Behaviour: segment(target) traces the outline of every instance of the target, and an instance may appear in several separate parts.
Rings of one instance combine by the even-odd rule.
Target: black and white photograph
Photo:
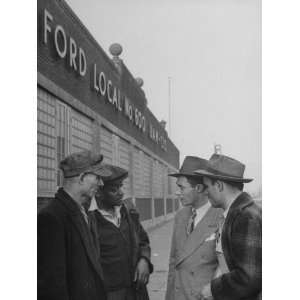
[[[261,212],[262,194],[261,171],[261,1],[246,0],[182,1],[67,1],[39,0],[37,4],[37,143],[37,296],[39,300],[63,299],[86,300],[106,299],[111,300],[208,300],[261,299],[262,287],[262,227]]]
[[[298,148],[299,111],[294,104],[299,102],[298,73],[300,66],[297,9],[287,3],[263,0],[38,0],[31,2],[7,3],[7,8],[3,6],[1,55],[4,67],[1,72],[3,95],[2,133],[2,205],[1,230],[1,299],[74,300],[240,300],[297,299],[299,240],[297,236],[299,207],[297,192],[299,163]]]

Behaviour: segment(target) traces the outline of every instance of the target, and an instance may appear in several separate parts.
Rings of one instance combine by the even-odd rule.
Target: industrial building
[[[61,182],[62,176],[57,167],[59,161],[72,152],[88,149],[102,153],[105,162],[121,166],[129,171],[129,176],[125,183],[124,190],[126,197],[131,197],[140,213],[141,220],[146,227],[154,225],[171,216],[179,207],[178,200],[174,198],[176,186],[173,178],[166,175],[179,169],[179,151],[169,138],[163,121],[159,122],[147,106],[148,101],[142,88],[143,80],[133,76],[121,59],[122,45],[112,44],[109,57],[70,8],[65,1],[53,0],[39,0],[37,14],[38,29],[37,38],[37,151],[37,174],[38,210],[52,199]]]

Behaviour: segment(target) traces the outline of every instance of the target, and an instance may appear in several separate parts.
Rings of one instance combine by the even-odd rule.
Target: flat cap
[[[103,180],[104,184],[108,184],[113,183],[116,181],[123,180],[127,178],[128,176],[128,171],[120,167],[108,164],[105,164],[105,168],[109,171],[110,171],[111,175],[107,177],[103,178]]]
[[[68,156],[60,162],[59,167],[63,172],[65,178],[78,176],[82,173],[93,173],[100,176],[104,178],[112,175],[110,171],[101,163],[103,159],[103,155],[94,153],[88,150],[77,152],[72,154]]]

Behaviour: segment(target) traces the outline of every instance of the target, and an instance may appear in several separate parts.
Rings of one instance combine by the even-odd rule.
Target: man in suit
[[[95,194],[99,186],[103,183],[101,178],[112,174],[100,164],[104,156],[91,153],[89,150],[72,154],[59,163],[64,176],[63,187],[58,190],[53,201],[38,214],[37,233],[37,296],[38,300],[106,300],[106,295],[103,276],[103,272],[100,264],[98,255],[99,251],[96,246],[95,241],[95,233],[92,228],[86,212],[83,206],[85,202],[89,202]]]
[[[224,223],[219,228],[220,237],[217,243],[217,250],[219,262],[219,276],[213,280],[202,289],[200,299],[231,300],[253,300],[260,299],[261,295],[262,268],[261,261],[261,245],[262,231],[261,209],[253,200],[249,194],[243,192],[244,183],[252,181],[252,179],[243,178],[245,165],[234,159],[223,155],[213,154],[206,168],[202,168],[195,173],[200,176],[204,176],[203,182],[207,187],[207,191],[209,199],[213,207],[223,208]]]
[[[204,191],[204,186],[201,180],[195,176],[194,171],[200,168],[204,168],[207,164],[207,160],[192,156],[187,156],[184,161],[178,173],[168,175],[177,178],[177,185],[180,190],[180,197],[181,202],[184,207],[176,214],[174,224],[169,263],[169,268],[167,288],[165,300],[195,300],[200,292],[201,288],[211,280],[217,268],[217,259],[215,251],[215,242],[217,226],[221,211],[218,209],[212,208]]]
[[[147,300],[149,299],[146,287],[150,273],[154,270],[151,261],[151,252],[149,238],[139,221],[139,216],[136,210],[132,207],[132,203],[128,208],[124,205],[122,188],[124,179],[128,176],[128,172],[122,168],[111,165],[106,165],[106,168],[110,171],[112,175],[104,179],[104,186],[99,188],[95,198],[96,202],[92,204],[90,210],[94,210],[94,214],[98,228],[100,250],[100,259],[108,292],[107,294],[108,300]]]

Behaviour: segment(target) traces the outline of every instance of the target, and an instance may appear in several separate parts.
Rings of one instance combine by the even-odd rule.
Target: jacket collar
[[[59,188],[56,194],[55,193],[55,198],[57,198],[60,202],[67,210],[69,214],[74,215],[81,214],[79,206],[75,201],[63,188]]]
[[[233,202],[229,210],[228,214],[229,214],[234,210],[241,210],[250,205],[253,204],[254,201],[253,200],[249,194],[245,192],[242,192]]]

